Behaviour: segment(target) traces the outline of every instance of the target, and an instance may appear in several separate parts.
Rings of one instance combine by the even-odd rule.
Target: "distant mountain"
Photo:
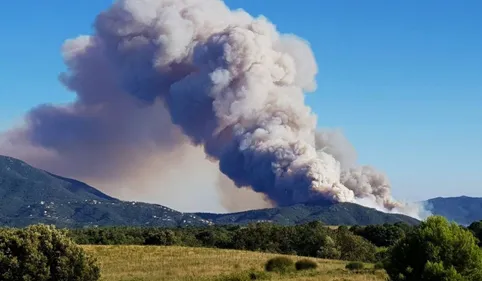
[[[10,157],[0,156],[0,225],[9,226],[24,226],[36,223],[43,223],[54,224],[61,227],[109,226],[118,225],[174,227],[179,226],[197,226],[217,224],[243,224],[266,221],[286,225],[292,225],[317,220],[330,225],[360,225],[405,222],[411,224],[417,224],[417,220],[403,215],[387,214],[373,209],[350,203],[340,203],[336,204],[321,202],[302,204],[286,207],[249,211],[230,214],[182,213],[160,205],[134,202],[125,202],[109,196],[86,184],[72,179],[61,177],[33,167],[22,161]]]
[[[197,216],[213,222],[216,224],[247,224],[251,222],[271,222],[283,225],[295,225],[317,220],[329,225],[365,225],[391,223],[404,222],[411,225],[415,225],[420,222],[412,217],[396,214],[388,214],[377,210],[352,203],[339,203],[333,204],[322,202],[314,202],[316,203],[299,204],[291,206],[249,211],[227,214],[196,213]]]
[[[37,169],[19,160],[10,157],[0,156],[0,225],[11,226],[24,226],[36,223],[43,223],[54,224],[61,227],[70,227],[118,225],[174,226],[185,225],[207,225],[211,223],[191,214],[185,214],[160,205],[122,201],[109,196],[86,184],[75,180],[62,177]]]
[[[450,220],[462,225],[468,225],[475,221],[479,221],[482,220],[482,198],[462,196],[458,197],[450,197],[446,198],[440,197],[435,198],[425,201],[427,204],[430,211],[435,215],[440,215],[445,217]]]

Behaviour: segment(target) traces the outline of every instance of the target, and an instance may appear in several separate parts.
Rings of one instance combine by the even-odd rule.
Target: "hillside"
[[[329,225],[365,225],[404,222],[411,225],[418,224],[418,220],[404,215],[383,213],[374,209],[365,207],[352,203],[339,203],[335,204],[319,203],[311,203],[307,204],[299,204],[291,206],[249,211],[227,214],[196,213],[197,216],[213,222],[216,224],[247,224],[251,222],[271,222],[283,225],[292,225],[304,223],[317,220]]]
[[[0,224],[7,226],[23,226],[35,223],[48,223],[63,227],[107,226],[118,225],[174,227],[176,226],[193,225],[197,226],[213,224],[245,224],[253,222],[269,221],[280,224],[287,225],[319,220],[326,224],[335,225],[357,225],[392,223],[402,221],[412,224],[419,222],[412,218],[400,215],[388,214],[355,204],[347,203],[334,204],[323,202],[296,205],[287,207],[250,211],[230,214],[182,213],[160,205],[134,202],[126,202],[111,197],[84,183],[52,174],[35,168],[22,161],[10,157],[0,156]]]
[[[157,281],[162,280],[176,281],[197,280],[211,281],[228,280],[254,280],[248,276],[250,272],[260,272],[265,271],[263,267],[267,260],[280,255],[267,253],[203,248],[143,246],[83,246],[86,251],[100,261],[103,281],[131,280]],[[386,280],[386,275],[384,271],[380,270],[373,273],[369,271],[363,272],[351,272],[345,269],[346,261],[316,259],[312,258],[318,265],[318,269],[314,271],[299,272],[285,275],[268,274],[266,280],[300,280],[309,281],[322,280],[371,281]],[[294,261],[302,259],[302,257],[290,256]],[[129,263],[124,262],[126,257],[129,257]]]
[[[63,227],[77,227],[97,225],[135,225],[164,226],[193,225],[204,225],[211,224],[190,214],[185,214],[160,205],[122,201],[111,197],[90,186],[78,181],[57,176],[35,168],[19,160],[10,157],[0,156],[0,224],[7,226],[23,226],[35,223],[48,223]]]
[[[440,215],[445,217],[450,220],[454,221],[462,225],[468,225],[475,221],[479,221],[482,220],[482,198],[462,196],[458,197],[446,197],[448,198],[439,197],[427,200],[426,203],[428,203],[430,209],[434,215]]]

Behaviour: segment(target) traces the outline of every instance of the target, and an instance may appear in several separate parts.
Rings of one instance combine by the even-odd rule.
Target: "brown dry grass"
[[[85,250],[97,258],[101,266],[102,281],[155,281],[163,280],[176,281],[215,280],[221,275],[234,274],[252,270],[262,271],[265,263],[268,259],[278,255],[255,252],[199,248],[150,246],[84,246]],[[381,281],[386,279],[384,272],[368,273],[353,273],[344,269],[346,263],[341,261],[314,259],[318,264],[318,269],[314,271],[301,272],[285,275],[271,275],[269,280],[328,281]],[[300,257],[292,256],[293,260],[301,259]]]

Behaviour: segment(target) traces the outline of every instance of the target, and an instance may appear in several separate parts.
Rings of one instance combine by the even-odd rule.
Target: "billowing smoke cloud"
[[[28,113],[25,127],[9,132],[4,137],[12,145],[7,152],[17,156],[22,143],[45,152],[34,159],[33,164],[63,174],[102,183],[116,177],[140,179],[148,173],[162,174],[174,166],[181,167],[192,151],[192,145],[203,148],[209,161],[195,158],[209,165],[219,163],[219,170],[238,188],[249,188],[265,197],[266,201],[280,206],[321,199],[339,202],[369,201],[387,210],[400,209],[402,205],[391,199],[389,182],[384,175],[369,167],[357,167],[354,149],[339,132],[316,132],[317,118],[304,102],[304,93],[316,90],[317,66],[309,44],[295,36],[278,33],[274,25],[262,17],[254,18],[242,10],[230,11],[221,0],[120,0],[96,17],[94,34],[66,41],[62,51],[69,71],[61,75],[61,81],[77,95],[77,101],[66,106],[42,105]],[[207,167],[199,163],[200,170]]]
[[[340,177],[340,181],[344,186],[353,191],[354,195],[356,199],[367,199],[389,210],[401,206],[391,198],[391,186],[389,180],[385,174],[370,166],[357,166],[357,155],[355,149],[339,130],[324,130],[316,132],[316,148],[333,156],[340,164],[342,168]]]
[[[391,185],[387,175],[373,167],[369,166],[361,166],[357,164],[357,154],[355,148],[343,134],[340,130],[325,130],[316,131],[316,146],[317,150],[321,150],[333,156],[340,164],[342,168],[340,178],[340,182],[346,187],[354,192],[355,200],[357,203],[383,211],[397,213],[401,213],[420,218],[428,217],[431,213],[420,203],[404,203],[398,202],[392,198],[391,191]]]

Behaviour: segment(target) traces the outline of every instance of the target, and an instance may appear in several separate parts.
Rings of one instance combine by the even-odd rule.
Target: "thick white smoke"
[[[78,101],[66,107],[43,106],[33,110],[27,118],[27,127],[10,133],[37,147],[55,152],[57,171],[64,164],[82,168],[82,178],[115,176],[124,171],[136,172],[135,166],[148,156],[160,154],[184,155],[187,143],[202,147],[210,160],[219,163],[219,169],[238,187],[249,187],[277,205],[285,205],[322,199],[340,202],[370,202],[386,210],[403,210],[403,205],[394,201],[390,194],[390,185],[384,175],[369,167],[357,167],[355,151],[340,133],[316,132],[317,118],[304,102],[304,93],[316,90],[317,66],[311,49],[308,43],[292,35],[280,34],[268,20],[262,17],[254,18],[242,10],[230,11],[221,0],[120,0],[97,17],[93,34],[66,41],[63,53],[70,72],[62,76],[63,83],[77,93]],[[53,162],[38,160],[38,166],[48,166]],[[129,160],[133,165],[122,163]]]
[[[333,156],[340,164],[342,168],[340,180],[343,185],[354,192],[356,203],[369,207],[375,208],[382,211],[405,214],[422,219],[431,215],[422,204],[414,203],[409,204],[398,202],[391,196],[391,185],[387,175],[373,167],[369,166],[361,166],[357,164],[357,154],[355,149],[346,137],[338,130],[320,130],[316,132],[316,146],[317,150],[321,150]]]

